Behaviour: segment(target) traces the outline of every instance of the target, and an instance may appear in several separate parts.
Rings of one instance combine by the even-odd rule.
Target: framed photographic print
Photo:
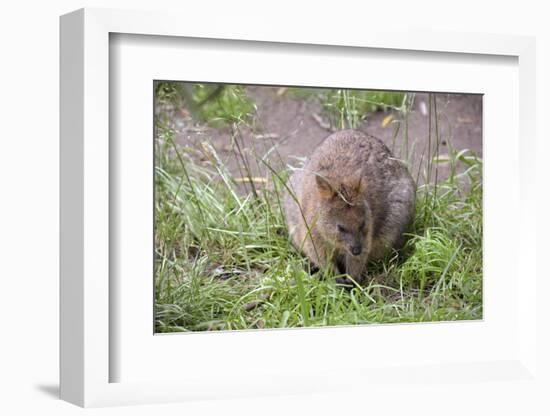
[[[267,25],[239,35],[223,24],[207,29],[197,24],[181,25],[178,15],[87,9],[61,17],[61,398],[85,407],[278,394],[367,390],[372,397],[390,387],[400,390],[460,382],[497,395],[497,384],[536,385],[536,270],[529,260],[535,244],[536,219],[527,214],[535,203],[532,184],[534,125],[523,105],[534,100],[534,41],[530,38],[469,34],[403,33],[351,28],[330,36],[314,25],[308,35]],[[502,228],[514,217],[518,226]]]

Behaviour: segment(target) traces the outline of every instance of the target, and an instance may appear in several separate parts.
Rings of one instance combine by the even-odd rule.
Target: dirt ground
[[[257,121],[254,128],[240,128],[238,132],[234,132],[237,141],[244,151],[252,156],[249,167],[253,176],[265,176],[265,168],[259,166],[254,160],[270,151],[269,161],[273,165],[287,164],[298,167],[300,158],[308,157],[315,147],[331,133],[326,117],[318,101],[313,97],[305,98],[284,92],[278,87],[248,86],[245,92],[257,105]],[[403,158],[404,150],[400,147],[407,128],[409,141],[408,147],[412,163],[411,172],[419,182],[423,182],[419,169],[421,160],[425,163],[429,140],[435,155],[434,139],[436,131],[435,117],[432,116],[431,137],[429,133],[429,94],[417,93],[406,123],[402,113],[395,111],[370,113],[358,128],[384,141],[397,157]],[[469,149],[482,159],[482,95],[436,93],[431,108],[437,108],[437,131],[440,137],[439,154],[442,159],[448,154],[450,144],[455,150]],[[173,122],[177,132],[176,141],[185,146],[200,146],[201,142],[210,141],[221,159],[236,177],[245,176],[243,166],[236,156],[235,144],[231,142],[231,132],[230,128],[218,129],[193,123],[184,109],[176,113]],[[448,174],[448,166],[440,164],[439,180]],[[388,123],[388,115],[392,116]],[[208,163],[204,158],[203,163]]]

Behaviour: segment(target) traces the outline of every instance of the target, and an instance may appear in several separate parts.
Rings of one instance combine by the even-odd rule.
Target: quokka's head
[[[321,201],[316,227],[319,233],[323,235],[324,239],[336,248],[346,252],[353,256],[359,256],[367,252],[366,241],[367,232],[370,225],[370,210],[365,196],[367,184],[359,170],[355,175],[340,179],[324,176],[322,171],[316,174],[317,191]]]

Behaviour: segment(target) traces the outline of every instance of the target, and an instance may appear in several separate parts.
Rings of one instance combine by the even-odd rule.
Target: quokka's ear
[[[323,177],[320,173],[315,174],[315,175],[317,186],[322,197],[328,198],[332,197],[335,193],[335,191],[333,187],[327,178]]]
[[[363,192],[366,188],[367,186],[367,182],[364,177],[362,169],[358,169],[354,175],[355,181],[355,190],[358,194],[359,193]]]

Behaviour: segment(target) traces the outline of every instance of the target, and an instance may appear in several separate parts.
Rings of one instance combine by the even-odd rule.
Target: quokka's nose
[[[356,256],[360,254],[362,250],[362,247],[360,246],[354,246],[353,248],[352,246],[351,253]]]

